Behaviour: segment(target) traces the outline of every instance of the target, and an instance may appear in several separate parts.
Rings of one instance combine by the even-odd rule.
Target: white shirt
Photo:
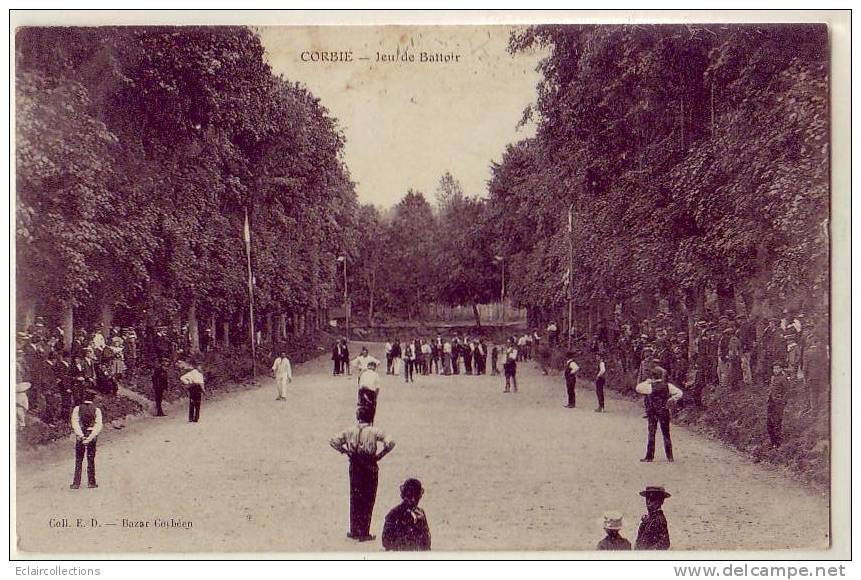
[[[388,342],[386,342],[385,345],[385,352],[386,354],[390,354],[392,351],[392,343]]]
[[[606,372],[606,368],[605,364],[603,360],[600,360],[598,364],[598,372],[597,377],[603,377]]]
[[[443,352],[447,354],[451,354],[452,352],[452,346],[450,342],[445,342],[443,345]]]
[[[103,349],[105,347],[106,343],[105,339],[101,332],[97,332],[93,337],[91,343],[94,349],[99,350]]]
[[[180,381],[185,385],[190,385],[195,384],[199,385],[203,388],[205,382],[202,373],[196,369],[192,369],[180,377]]]
[[[639,394],[648,395],[652,394],[652,380],[647,380],[636,385],[635,389]],[[670,396],[668,401],[675,402],[683,396],[683,392],[672,383],[667,383]]]
[[[525,346],[526,344],[526,337],[524,336],[522,336],[518,339],[517,344],[520,346]]]
[[[379,375],[375,370],[367,369],[360,374],[358,384],[359,388],[366,388],[372,390],[379,391],[380,385],[380,379]]]
[[[579,366],[575,361],[571,360],[569,362],[568,360],[567,368],[570,374],[575,374],[579,371],[580,367]]]
[[[79,414],[79,406],[75,406],[71,415],[71,425],[74,432],[79,438],[92,440],[94,438],[99,435],[103,427],[103,423],[101,409],[97,408],[96,407],[94,424],[88,434],[84,434],[81,429]]]
[[[286,357],[277,357],[273,364],[272,369],[277,378],[286,378],[292,382],[292,368],[290,360]]]
[[[369,363],[373,362],[379,365],[380,361],[374,357],[368,354],[369,355],[359,355],[350,363],[360,371],[366,370]]]

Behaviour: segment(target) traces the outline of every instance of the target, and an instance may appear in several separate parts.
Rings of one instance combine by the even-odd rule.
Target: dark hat
[[[642,495],[640,496],[646,497],[655,495],[659,495],[666,499],[672,496],[668,493],[663,486],[648,486],[638,494]]]

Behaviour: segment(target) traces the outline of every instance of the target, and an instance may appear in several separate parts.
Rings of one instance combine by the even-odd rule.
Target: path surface
[[[600,515],[612,508],[625,513],[624,535],[633,541],[644,504],[637,492],[646,484],[663,484],[674,495],[664,504],[674,549],[741,549],[826,548],[828,539],[828,499],[709,440],[675,426],[676,463],[641,464],[645,428],[640,405],[609,395],[607,414],[594,414],[594,393],[588,387],[578,390],[578,410],[564,409],[561,378],[543,377],[530,365],[520,365],[521,393],[503,395],[498,377],[419,377],[409,386],[397,377],[384,377],[376,423],[398,441],[395,451],[383,461],[372,532],[379,535],[386,511],[399,502],[398,485],[409,476],[421,478],[427,490],[423,502],[432,529],[434,550],[591,550],[602,536]],[[168,418],[142,418],[120,432],[107,427],[99,442],[97,461],[100,489],[68,489],[73,465],[72,443],[65,441],[40,454],[24,454],[18,458],[16,504],[20,551],[43,553],[180,552],[340,552],[381,550],[380,541],[358,545],[345,538],[348,524],[347,462],[327,446],[330,436],[354,423],[355,377],[333,377],[325,357],[298,367],[286,403],[276,403],[271,379],[259,388],[203,403],[201,423],[191,425],[183,419],[184,407],[174,407]],[[153,520],[193,522],[191,528],[154,528]],[[99,527],[76,528],[76,518],[99,520]],[[150,522],[149,528],[122,527],[122,519]],[[51,527],[52,519],[66,518],[72,528]],[[381,358],[381,345],[372,345],[372,352]]]

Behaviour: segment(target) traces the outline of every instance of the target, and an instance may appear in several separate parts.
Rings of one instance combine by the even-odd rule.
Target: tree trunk
[[[303,312],[299,317],[299,334],[300,336],[304,336],[306,332],[306,313]]]
[[[100,318],[101,330],[106,339],[110,339],[110,331],[112,327],[113,317],[113,306],[109,303],[103,303],[101,307]]]
[[[196,309],[196,305],[194,301],[192,301],[187,314],[189,349],[190,354],[196,354],[200,352],[199,331]]]
[[[63,303],[62,316],[63,342],[64,350],[70,350],[72,345],[74,328],[74,311],[70,300]]]
[[[298,336],[301,334],[300,331],[299,316],[297,312],[292,315],[292,328],[294,336]]]
[[[267,312],[265,316],[264,331],[264,342],[268,344],[272,344],[273,340],[273,315],[271,312]]]
[[[279,342],[284,340],[287,338],[286,329],[286,316],[283,312],[278,315],[277,326],[277,334]]]
[[[30,329],[35,324],[36,306],[36,301],[32,299],[27,299],[26,304],[23,310],[23,324],[25,329]]]
[[[481,328],[481,324],[480,315],[477,304],[473,302],[472,307],[473,314],[475,321],[475,323],[477,328]]]
[[[230,349],[230,324],[229,320],[226,316],[222,322],[223,334],[222,339],[223,337],[223,345],[225,349]]]
[[[369,290],[368,324],[369,326],[373,326],[374,306],[375,289],[376,275],[376,268],[374,268],[372,272],[371,278],[371,282]]]
[[[209,348],[211,349],[216,347],[217,327],[217,319],[215,314],[211,314],[209,318],[208,328],[210,331],[210,335]]]

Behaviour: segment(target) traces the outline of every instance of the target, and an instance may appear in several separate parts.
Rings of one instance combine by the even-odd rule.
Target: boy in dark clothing
[[[388,551],[426,551],[431,549],[431,536],[425,512],[417,506],[424,492],[420,480],[409,478],[401,486],[402,503],[391,510],[386,517],[383,531],[382,540],[383,547]]]
[[[608,512],[604,514],[604,528],[606,535],[597,545],[597,550],[631,550],[631,543],[620,535],[620,531],[622,528],[622,514],[617,512]]]

